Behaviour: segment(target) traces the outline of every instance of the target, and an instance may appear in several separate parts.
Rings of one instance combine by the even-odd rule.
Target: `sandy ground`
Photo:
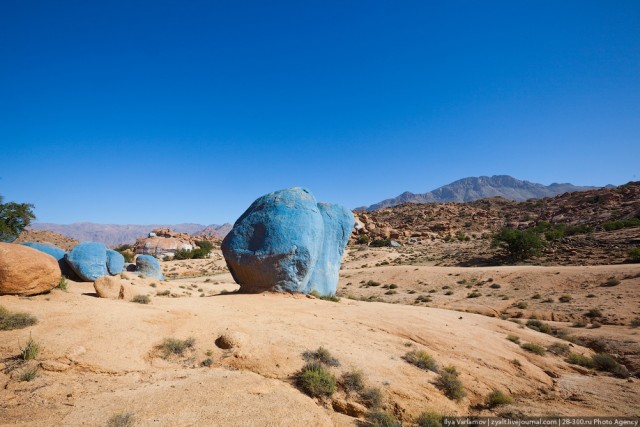
[[[343,297],[338,303],[297,295],[228,293],[237,289],[229,274],[215,268],[214,274],[160,282],[126,277],[152,299],[150,305],[96,298],[91,283],[71,283],[70,289],[28,298],[1,296],[0,304],[10,310],[31,313],[40,320],[37,325],[24,329],[0,332],[0,425],[60,426],[105,425],[112,415],[131,412],[140,426],[270,425],[275,426],[355,426],[366,410],[359,400],[340,391],[328,399],[312,399],[296,388],[294,377],[304,363],[302,352],[324,346],[341,362],[332,370],[336,376],[355,369],[362,370],[369,386],[381,389],[385,408],[409,425],[421,411],[430,410],[452,415],[640,415],[640,380],[618,378],[571,365],[555,354],[535,355],[506,339],[508,334],[547,347],[560,341],[571,346],[571,352],[590,355],[592,350],[499,318],[500,314],[516,315],[510,306],[515,302],[528,301],[523,317],[538,312],[552,324],[570,326],[572,313],[599,306],[609,322],[598,329],[570,328],[582,334],[601,334],[632,347],[639,342],[639,329],[630,328],[627,321],[640,313],[638,277],[640,266],[583,267],[450,268],[422,266],[361,266],[362,262],[347,259],[340,280],[340,290],[356,298],[382,298],[385,302],[368,302]],[[402,357],[413,349],[426,350],[440,366],[455,365],[467,394],[460,402],[450,400],[434,385],[438,374],[409,365]],[[164,358],[157,346],[167,337],[195,339],[195,346],[183,355]],[[514,397],[514,403],[489,410],[483,406],[486,396],[496,388]],[[23,363],[15,359],[30,336],[43,348],[35,360]],[[536,293],[555,300],[565,293],[573,296],[571,303],[545,303],[530,298]],[[31,382],[19,381],[20,374],[31,366],[38,368],[38,376]],[[614,287],[600,287],[600,281],[614,275],[622,281]],[[416,296],[432,296],[432,302],[415,304]],[[467,299],[465,293],[479,289],[482,297]],[[368,280],[378,281],[382,285],[359,287]],[[192,270],[210,260],[198,260]],[[384,251],[369,258],[386,258]],[[382,288],[392,282],[397,288]],[[201,364],[211,358],[211,367]]]

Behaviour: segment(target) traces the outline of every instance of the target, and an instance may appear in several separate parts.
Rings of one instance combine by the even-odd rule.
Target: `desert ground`
[[[69,283],[68,289],[31,297],[0,296],[0,305],[10,311],[29,313],[38,319],[36,326],[0,332],[0,425],[53,426],[108,425],[122,415],[131,414],[136,426],[266,425],[271,426],[362,426],[371,402],[357,393],[345,391],[341,375],[360,370],[368,388],[379,390],[382,409],[410,426],[424,410],[444,415],[640,416],[640,329],[629,326],[640,314],[640,264],[570,267],[561,266],[443,267],[393,261],[402,254],[390,248],[348,247],[344,260],[336,302],[303,295],[279,294],[239,294],[218,250],[210,259],[162,262],[167,282],[139,278],[133,272],[121,275],[138,294],[150,296],[149,304],[97,298],[92,283]],[[303,353],[324,347],[339,362],[329,370],[338,378],[338,391],[330,397],[310,398],[297,387],[296,376],[305,363]],[[438,384],[438,374],[406,362],[405,356],[416,349],[428,352],[439,367],[455,366],[466,395],[458,400],[449,399]],[[590,356],[596,350],[611,353],[629,369],[627,379],[566,362],[567,352]],[[181,354],[168,353],[162,345],[166,337],[191,341]],[[486,397],[496,389],[513,398],[511,403],[490,407]],[[41,349],[33,360],[23,361],[19,356],[30,337]],[[550,327],[546,334],[526,326],[532,316]],[[544,356],[523,349],[524,342],[546,347]],[[37,373],[31,381],[20,381],[29,369]],[[597,317],[586,316],[591,308],[601,311]]]

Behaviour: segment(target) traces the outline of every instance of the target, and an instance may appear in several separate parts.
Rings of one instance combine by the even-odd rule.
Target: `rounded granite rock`
[[[65,255],[65,259],[70,266],[82,281],[94,281],[99,277],[109,274],[107,267],[107,249],[104,244],[96,242],[82,242],[77,245],[69,252]]]
[[[267,291],[308,293],[315,290],[322,295],[335,295],[342,255],[354,224],[353,214],[347,209],[338,205],[317,202],[308,190],[298,187],[288,189],[277,191],[258,198],[237,221],[222,243],[222,250],[229,269],[241,292],[253,293]]]
[[[112,275],[120,274],[124,270],[125,260],[123,255],[116,251],[109,249],[107,251],[107,269],[109,274]]]
[[[58,284],[61,278],[61,272],[56,259],[50,255],[30,247],[17,244],[0,243],[0,295],[20,295],[27,296],[48,292]]]
[[[136,271],[145,277],[160,280],[164,280],[164,278],[161,267],[157,259],[152,256],[148,255],[138,255],[136,258]]]

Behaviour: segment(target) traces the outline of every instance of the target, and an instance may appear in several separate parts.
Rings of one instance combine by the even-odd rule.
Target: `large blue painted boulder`
[[[162,270],[156,258],[152,256],[148,255],[138,255],[136,259],[137,272],[141,274],[145,277],[160,280],[164,280]]]
[[[123,256],[118,252],[113,250],[107,249],[107,269],[110,275],[116,275],[121,273],[124,269],[125,260]]]
[[[318,206],[324,222],[324,231],[323,248],[313,270],[310,278],[305,293],[316,291],[322,295],[334,295],[336,291],[339,275],[339,271],[343,254],[355,223],[353,213],[349,210],[341,205],[325,203],[319,203]]]
[[[228,267],[234,279],[240,286],[241,292],[257,292],[268,291],[309,293],[313,288],[326,295],[335,293],[338,279],[337,273],[341,258],[331,255],[343,252],[346,240],[327,237],[326,233],[340,235],[344,227],[340,226],[338,231],[334,231],[332,227],[337,226],[339,219],[325,221],[323,211],[327,211],[326,216],[333,215],[334,209],[319,206],[314,197],[309,191],[298,187],[277,191],[258,198],[236,222],[232,230],[222,242],[222,250]],[[318,273],[316,281],[310,286],[310,280],[320,259],[326,260],[321,265],[334,261],[336,265],[323,268],[327,273]],[[343,219],[348,230],[346,237],[350,235],[354,217],[346,215]],[[336,213],[347,209],[335,207]],[[332,246],[339,245],[339,249]]]
[[[59,261],[63,259],[66,253],[64,250],[50,243],[26,242],[21,245],[27,246],[48,254],[52,256]]]
[[[65,259],[79,278],[85,281],[94,281],[99,277],[109,274],[107,267],[107,249],[104,244],[95,242],[82,242],[75,246],[70,252],[65,255]]]

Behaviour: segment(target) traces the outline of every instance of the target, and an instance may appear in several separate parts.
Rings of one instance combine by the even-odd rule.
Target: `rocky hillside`
[[[221,239],[227,234],[231,227],[229,224],[219,225],[214,224],[210,225],[194,224],[190,223],[167,225],[149,224],[151,225],[115,224],[99,224],[84,222],[83,223],[65,224],[41,223],[35,223],[30,226],[30,230],[43,230],[50,231],[82,241],[89,241],[100,242],[110,247],[114,247],[123,244],[131,244],[135,242],[137,238],[147,235],[153,230],[159,228],[167,228],[179,232],[199,236],[206,236]]]
[[[24,230],[16,240],[14,243],[34,242],[43,243],[51,243],[64,250],[69,251],[80,242],[79,241],[54,232],[42,230]]]
[[[640,215],[640,182],[631,182],[623,186],[563,194],[555,197],[519,202],[498,198],[485,199],[466,203],[444,203],[406,204],[370,212],[356,211],[357,233],[353,238],[354,242],[394,239],[417,250],[429,250],[431,260],[438,259],[445,265],[474,265],[495,263],[497,252],[490,247],[492,235],[505,226],[521,229],[542,226],[547,245],[542,258],[536,261],[557,264],[603,264],[624,262],[630,249],[640,246],[640,228],[636,224]]]
[[[457,202],[467,202],[485,198],[502,197],[510,200],[519,201],[549,197],[568,192],[584,191],[597,188],[577,186],[567,183],[554,183],[548,186],[514,178],[506,175],[496,175],[491,177],[485,176],[464,178],[426,193],[416,194],[409,192],[405,192],[395,198],[387,199],[363,209],[376,210],[407,203],[434,203]]]

